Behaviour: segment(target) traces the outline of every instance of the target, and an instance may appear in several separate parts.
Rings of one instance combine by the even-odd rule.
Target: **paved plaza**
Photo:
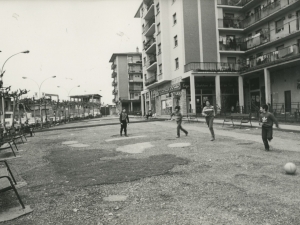
[[[182,133],[181,138],[176,138],[176,125],[174,121],[162,121],[154,120],[147,122],[139,118],[132,118],[128,128],[128,137],[119,137],[120,126],[116,117],[79,122],[74,124],[61,125],[59,129],[51,128],[44,132],[38,132],[35,137],[29,138],[27,144],[21,145],[23,151],[19,152],[20,157],[9,161],[18,180],[27,182],[27,186],[20,188],[19,192],[25,202],[34,209],[32,213],[5,223],[9,225],[42,224],[169,224],[300,224],[298,208],[300,199],[299,175],[286,175],[283,169],[284,164],[291,161],[300,167],[300,144],[299,133],[274,129],[274,139],[271,143],[271,152],[264,151],[259,128],[239,127],[234,128],[228,125],[215,124],[216,141],[211,142],[208,127],[202,122],[183,123],[183,127],[189,132],[188,137]],[[16,197],[11,193],[1,193],[0,213],[10,206],[18,205],[18,201],[11,201]]]

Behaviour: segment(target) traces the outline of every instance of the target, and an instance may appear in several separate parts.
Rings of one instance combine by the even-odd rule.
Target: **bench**
[[[234,113],[229,114],[231,115],[225,116],[222,127],[223,127],[225,122],[231,122],[234,127],[234,120],[238,120],[240,123],[240,129],[243,123],[250,123],[251,127],[252,127],[251,117],[251,113],[248,114]]]
[[[5,135],[1,134],[0,141],[0,151],[8,149],[11,149],[15,157],[17,157],[13,148],[12,145],[13,144],[17,150],[18,151],[17,145],[16,144],[12,137],[10,136]],[[8,146],[5,146],[5,144],[8,144]]]
[[[23,138],[27,141],[27,137],[26,139],[24,132],[23,133],[23,129],[19,129],[18,132],[15,127],[12,127],[12,128],[8,130],[10,135],[13,140],[16,140],[21,139],[22,143],[24,143]]]
[[[6,160],[0,160],[0,162],[4,163],[5,167],[0,168],[0,193],[3,192],[9,191],[10,190],[14,190],[15,193],[23,209],[25,209],[25,206],[21,199],[15,186],[17,183],[14,177]]]

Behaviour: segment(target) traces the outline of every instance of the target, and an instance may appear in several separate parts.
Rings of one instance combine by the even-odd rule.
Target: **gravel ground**
[[[227,126],[223,127],[215,125],[217,140],[210,143],[207,126],[200,123],[182,124],[189,132],[189,136],[176,139],[175,122],[164,122],[129,124],[129,136],[146,136],[140,138],[119,140],[112,142],[106,142],[107,139],[118,138],[119,126],[115,125],[37,133],[36,137],[30,138],[27,144],[19,146],[25,151],[19,153],[23,157],[9,161],[17,178],[26,180],[28,185],[19,190],[23,200],[33,208],[35,212],[2,224],[16,225],[51,224],[151,224],[255,224],[300,224],[299,206],[300,194],[298,174],[292,176],[284,174],[283,165],[292,160],[299,168],[300,164],[299,134],[275,130],[274,135],[273,150],[269,152],[264,151],[260,136],[260,129],[238,129]],[[54,152],[63,151],[71,157],[81,157],[83,152],[96,152],[91,157],[90,162],[97,161],[97,150],[102,151],[102,156],[98,159],[107,161],[132,159],[143,160],[162,155],[171,155],[181,159],[185,159],[188,163],[176,165],[172,169],[161,175],[155,174],[134,181],[100,185],[89,182],[86,186],[75,183],[68,177],[67,173],[58,172],[55,159],[61,163],[58,158],[52,157]],[[128,145],[149,142],[155,147],[145,149],[144,153],[134,154],[115,152],[118,147]],[[0,194],[0,210],[4,210],[13,205],[18,205],[13,194],[8,192]],[[107,202],[103,198],[110,195],[123,195],[128,197],[125,201]],[[61,145],[65,141],[76,141],[90,146],[82,148],[78,148]],[[180,148],[169,148],[168,145],[174,143],[191,143],[191,146]],[[78,175],[85,168],[83,164],[78,164]],[[67,170],[70,163],[67,159],[65,169]]]

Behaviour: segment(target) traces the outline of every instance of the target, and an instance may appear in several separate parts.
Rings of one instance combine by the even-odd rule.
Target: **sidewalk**
[[[300,134],[300,125],[296,125],[284,124],[279,122],[280,129],[287,132],[299,132]],[[191,119],[192,122],[200,122],[205,123],[205,118],[203,117],[199,117],[196,119]],[[219,124],[223,124],[223,118],[215,118],[214,121],[214,123]],[[260,128],[258,121],[252,121],[252,127],[257,128],[257,127]],[[170,116],[166,115],[161,115],[163,116],[157,116],[158,119],[170,119]],[[240,122],[238,120],[234,120],[234,124],[237,128],[238,127],[240,126]],[[230,122],[225,122],[223,127],[228,126],[232,126],[232,123]],[[246,123],[242,124],[242,127],[251,127],[250,123],[244,124]],[[183,118],[184,121],[188,121],[187,117]]]

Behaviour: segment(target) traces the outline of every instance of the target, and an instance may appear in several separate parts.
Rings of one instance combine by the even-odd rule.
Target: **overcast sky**
[[[16,1],[12,0],[6,1],[1,0],[0,5],[0,51],[0,67],[9,56],[22,51],[29,50],[30,54],[19,54],[8,60],[4,67],[5,73],[3,79],[5,87],[11,85],[13,90],[21,88],[31,90],[27,97],[32,97],[38,90],[38,85],[48,77],[58,76],[54,79],[50,79],[44,82],[41,88],[41,92],[59,94],[62,99],[67,98],[67,91],[72,90],[70,95],[96,93],[102,94],[104,103],[112,104],[113,97],[111,84],[112,80],[109,59],[114,52],[134,52],[138,46],[141,51],[141,30],[140,19],[133,18],[142,0],[106,0],[64,1],[28,0]],[[31,80],[21,78],[25,76],[34,80],[39,84]],[[82,87],[71,89],[79,84]],[[57,88],[58,85],[67,90]]]

